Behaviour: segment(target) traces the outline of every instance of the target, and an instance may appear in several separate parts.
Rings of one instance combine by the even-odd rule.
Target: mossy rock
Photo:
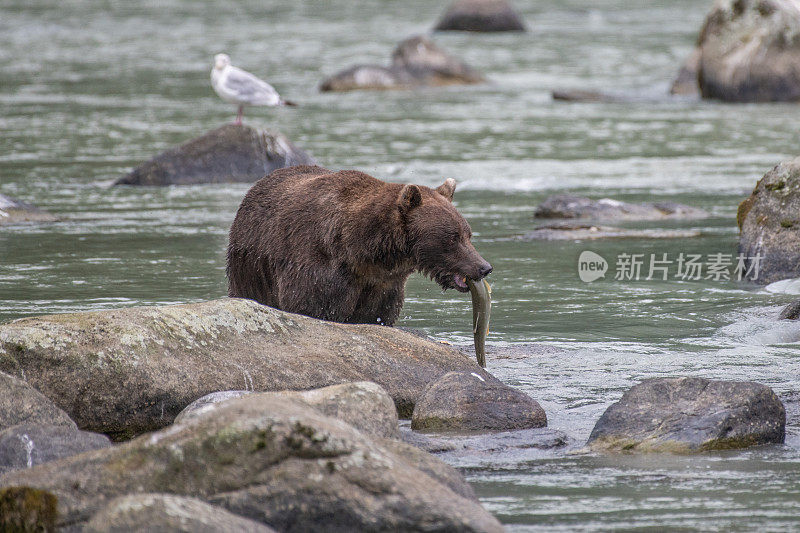
[[[30,533],[51,532],[55,531],[57,515],[57,497],[44,490],[23,486],[13,486],[0,489],[0,531],[7,533]]]

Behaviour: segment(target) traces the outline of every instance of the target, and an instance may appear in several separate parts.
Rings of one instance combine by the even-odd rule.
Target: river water
[[[212,93],[208,78],[213,54],[225,50],[235,63],[270,80],[285,96],[302,104],[297,109],[250,109],[246,123],[280,130],[330,168],[357,168],[387,180],[436,185],[449,176],[458,179],[457,204],[472,225],[478,250],[494,265],[492,335],[488,370],[537,399],[547,411],[550,426],[569,435],[569,445],[561,449],[487,453],[456,459],[488,509],[516,531],[660,528],[696,530],[783,530],[800,528],[800,443],[795,391],[800,390],[800,325],[776,321],[781,306],[798,297],[735,281],[677,279],[673,264],[667,280],[637,280],[614,280],[619,255],[736,254],[736,208],[764,173],[780,161],[798,155],[799,107],[792,105],[732,105],[660,98],[691,48],[710,1],[516,0],[531,29],[530,33],[502,35],[437,34],[436,42],[488,75],[487,85],[403,92],[320,94],[316,87],[324,77],[355,62],[386,63],[397,41],[431,27],[445,4],[426,0],[110,1],[3,0],[0,9],[0,192],[57,213],[59,223],[0,228],[0,321],[40,314],[205,300],[225,296],[224,257],[227,230],[247,185],[225,185],[161,188],[110,188],[111,181],[154,154],[233,119],[235,110]],[[679,375],[758,381],[772,386],[788,406],[787,445],[689,457],[573,455],[606,407],[642,378]],[[533,243],[517,238],[534,227],[533,207],[558,191],[631,201],[676,201],[709,210],[711,219],[627,224],[634,228],[700,230],[698,238]],[[411,279],[401,323],[455,344],[469,344],[471,319],[469,295],[440,291],[429,279]],[[652,97],[656,101],[622,104],[552,102],[549,91],[559,88],[603,89]],[[605,278],[589,284],[578,279],[577,258],[584,249],[598,253],[610,263]]]

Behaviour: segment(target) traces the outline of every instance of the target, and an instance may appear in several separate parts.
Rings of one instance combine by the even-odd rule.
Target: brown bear
[[[349,170],[334,172],[318,166],[296,166],[276,170],[254,184],[242,201],[230,231],[227,264],[230,296],[250,299],[287,311],[338,322],[394,325],[403,304],[405,283],[411,272],[420,272],[435,280],[443,289],[454,288],[462,292],[468,291],[467,279],[480,280],[493,270],[471,244],[471,227],[451,203],[456,180],[450,179],[436,189],[410,184],[387,183],[359,171]]]

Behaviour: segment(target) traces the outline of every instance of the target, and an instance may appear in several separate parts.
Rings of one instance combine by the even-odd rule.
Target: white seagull
[[[282,99],[276,90],[269,84],[248,72],[231,65],[229,56],[225,54],[217,54],[214,59],[214,67],[211,72],[211,81],[213,89],[226,102],[238,104],[238,114],[235,124],[240,125],[242,121],[244,105],[275,106],[295,106],[296,104]]]

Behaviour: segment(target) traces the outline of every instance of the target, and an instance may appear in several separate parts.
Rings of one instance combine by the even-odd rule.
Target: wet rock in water
[[[14,486],[12,487],[0,488],[0,531],[14,533],[40,532],[47,533],[55,531],[55,526],[57,514],[57,499],[54,495],[42,490],[29,487]]]
[[[738,251],[746,257],[745,266],[752,272],[745,278],[761,284],[765,284],[784,279],[800,277],[800,157],[780,164],[767,173],[757,184],[750,196],[740,204],[737,214],[737,220],[740,230]],[[753,279],[757,270],[757,278]]]
[[[76,425],[64,411],[60,409],[50,400],[25,382],[10,375],[0,372],[0,431],[19,424],[48,424],[76,429]],[[12,345],[10,351],[12,358],[15,351],[21,348]]]
[[[566,194],[551,195],[534,210],[534,218],[582,219],[605,220],[652,220],[675,219],[694,219],[707,217],[708,213],[701,209],[672,202],[639,203],[635,204],[604,198],[598,200]]]
[[[800,101],[800,8],[795,0],[717,0],[706,19],[698,40],[700,54],[698,80],[702,97],[737,102]]]
[[[779,318],[783,320],[796,320],[800,319],[800,300],[796,300],[785,307],[781,312]]]
[[[440,48],[430,39],[424,36],[415,36],[401,42],[393,52],[391,65],[387,67],[372,65],[358,65],[342,71],[325,80],[320,87],[320,91],[342,91],[366,89],[405,89],[428,86],[441,86],[459,84],[473,84],[485,81],[482,75]]]
[[[271,533],[276,531],[266,525],[231,513],[221,507],[210,505],[200,500],[168,494],[157,494],[150,493],[122,496],[114,499],[91,519],[83,530],[83,533],[155,532],[192,533],[198,532],[211,533],[245,532],[250,533]]]
[[[25,318],[0,326],[0,370],[21,376],[72,416],[81,429],[101,432],[119,440],[169,425],[183,408],[208,393],[223,390],[246,389],[260,391],[305,390],[354,381],[372,381],[383,387],[391,396],[400,416],[410,417],[416,400],[428,384],[451,370],[482,371],[475,361],[446,345],[431,342],[397,329],[375,325],[333,323],[285,312],[242,299],[223,299],[214,301],[172,306],[146,307]]]
[[[79,528],[116,496],[142,492],[158,492],[193,497],[282,531],[502,531],[502,526],[475,501],[461,496],[415,465],[416,456],[398,453],[343,422],[327,417],[300,401],[275,395],[267,403],[256,395],[249,395],[225,402],[206,415],[129,442],[0,476],[0,485],[25,485],[47,490],[58,497],[59,524]]]
[[[559,101],[578,102],[585,102],[589,103],[593,102],[614,103],[627,103],[631,100],[625,96],[612,94],[600,91],[573,89],[558,89],[551,92],[552,99]]]
[[[481,32],[526,31],[526,27],[522,19],[507,0],[456,0],[447,10],[436,25],[435,31],[462,31]]]
[[[670,88],[670,94],[674,95],[691,96],[698,97],[700,94],[698,83],[698,73],[700,64],[701,52],[700,48],[696,47],[682,66],[678,73]]]
[[[353,382],[305,391],[285,391],[260,394],[268,399],[272,395],[284,396],[300,400],[328,416],[342,420],[368,435],[390,438],[399,438],[398,421],[396,409],[392,399],[382,387],[373,382]],[[254,394],[250,391],[223,391],[204,396],[186,407],[175,419],[175,423],[181,423],[216,409],[222,402],[248,394]]]
[[[740,448],[761,444],[784,442],[786,416],[784,407],[777,395],[767,386],[752,382],[714,381],[701,378],[682,377],[648,379],[628,390],[619,401],[608,408],[594,427],[587,443],[590,449],[597,451],[620,451],[685,453]]]
[[[417,430],[462,430],[469,431],[518,429],[543,427],[547,425],[546,413],[537,402],[525,394],[504,384],[487,373],[465,372],[450,372],[435,381],[427,388],[419,399],[413,412],[411,427]]]
[[[0,433],[0,472],[29,467],[112,445],[107,435],[81,431],[73,427],[26,423],[10,427]]]
[[[116,181],[115,185],[161,186],[211,183],[254,182],[279,168],[305,164],[317,164],[312,157],[289,141],[283,134],[257,130],[245,125],[228,124],[178,146],[174,147],[143,163]]]
[[[7,224],[13,224],[29,222],[52,222],[57,220],[57,217],[30,204],[16,200],[7,196],[0,194],[0,226]]]
[[[567,240],[586,240],[620,238],[658,239],[683,238],[698,237],[702,233],[697,230],[644,229],[630,229],[575,223],[555,223],[538,226],[521,237],[524,240],[544,240],[548,241]]]

